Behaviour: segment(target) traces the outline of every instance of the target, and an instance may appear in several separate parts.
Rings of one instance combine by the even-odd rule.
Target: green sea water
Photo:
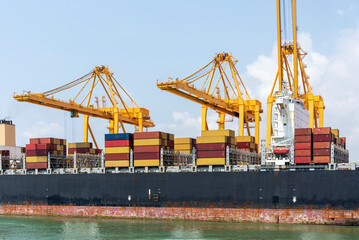
[[[297,239],[306,240],[317,239],[332,240],[359,239],[359,227],[342,226],[290,225],[264,224],[230,223],[200,222],[169,221],[147,220],[96,219],[52,217],[1,216],[0,217],[0,239],[264,239]]]

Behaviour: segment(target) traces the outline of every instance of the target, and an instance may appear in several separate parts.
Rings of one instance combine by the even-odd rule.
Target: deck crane
[[[296,0],[276,0],[277,24],[277,41],[278,55],[278,70],[271,91],[267,100],[267,119],[266,138],[267,158],[269,163],[280,165],[287,164],[293,160],[293,141],[295,128],[316,127],[323,127],[323,111],[325,108],[323,98],[319,95],[314,95],[309,84],[309,77],[305,71],[306,66],[303,62],[303,59],[307,54],[300,46],[297,42],[296,5]],[[291,21],[291,28],[286,21]],[[288,17],[288,10],[292,15]]]
[[[124,132],[126,132],[124,124],[134,125],[137,131],[143,132],[143,127],[154,127],[154,123],[150,119],[149,111],[145,108],[140,108],[115,78],[109,68],[104,66],[97,66],[89,73],[82,77],[64,85],[42,93],[23,92],[22,94],[13,96],[15,100],[22,102],[27,102],[70,112],[72,117],[79,117],[79,113],[84,115],[84,124],[83,141],[88,143],[88,133],[90,133],[95,145],[98,148],[94,135],[89,123],[89,117],[94,117],[109,120],[110,123],[108,127],[110,133],[119,133],[119,124]],[[64,93],[66,90],[80,88],[73,98],[68,101],[59,100],[54,98],[55,94]],[[93,96],[98,93],[105,94],[102,98],[102,105],[101,107],[97,96]],[[106,100],[112,104],[106,108]]]
[[[208,130],[207,117],[207,112],[208,108],[212,109],[218,112],[219,116],[219,129],[225,129],[226,115],[239,118],[239,136],[245,136],[245,129],[247,130],[246,134],[251,137],[250,124],[248,123],[254,122],[255,134],[255,140],[258,145],[259,141],[259,133],[260,113],[263,112],[260,101],[251,99],[240,76],[235,66],[238,61],[231,54],[225,53],[220,53],[215,55],[212,61],[197,71],[186,78],[173,80],[170,77],[168,82],[157,82],[157,87],[170,92],[187,99],[198,103],[202,105],[202,131]],[[200,88],[195,88],[194,83],[201,84]]]

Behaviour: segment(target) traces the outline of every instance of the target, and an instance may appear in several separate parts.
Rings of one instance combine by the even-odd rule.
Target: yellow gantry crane
[[[83,141],[88,143],[88,133],[90,133],[96,147],[98,146],[89,123],[89,117],[94,117],[109,120],[110,123],[108,127],[110,133],[118,133],[120,124],[123,132],[126,132],[124,124],[134,125],[137,131],[143,132],[143,127],[154,127],[154,123],[150,120],[149,110],[145,108],[140,108],[120,84],[114,77],[108,67],[102,66],[98,66],[89,73],[82,77],[62,86],[42,93],[38,93],[24,92],[20,95],[13,95],[14,99],[21,102],[27,102],[71,112],[71,117],[79,117],[79,113],[84,115],[84,124]],[[68,101],[59,100],[54,98],[54,95],[74,88],[79,87],[80,89],[73,98]],[[102,105],[101,107],[97,96],[94,97],[95,91],[102,87],[106,95],[101,97]],[[112,106],[106,107],[106,100],[110,102]]]
[[[272,107],[277,95],[281,95],[288,89],[283,89],[289,87],[290,93],[294,99],[300,99],[304,101],[304,106],[309,112],[309,128],[318,127],[323,127],[323,112],[325,108],[323,98],[319,95],[314,95],[309,84],[309,77],[305,71],[306,66],[303,62],[303,59],[307,54],[300,46],[297,42],[296,6],[296,0],[282,0],[283,2],[287,2],[287,6],[291,4],[292,18],[292,42],[282,42],[282,32],[286,32],[286,29],[282,29],[281,12],[285,14],[284,7],[281,9],[281,0],[276,0],[277,22],[277,35],[278,43],[277,41],[278,57],[278,70],[269,96],[267,100],[267,112],[266,147],[268,148],[273,133],[272,126]],[[302,92],[300,94],[298,86],[300,84]],[[278,84],[278,89],[275,93],[274,91]],[[289,65],[293,64],[293,68]]]
[[[184,79],[180,79],[172,80],[170,77],[168,82],[157,82],[157,87],[170,92],[187,99],[198,103],[202,105],[202,131],[208,130],[207,117],[207,109],[211,108],[219,113],[219,129],[225,129],[225,116],[228,115],[239,119],[239,136],[244,136],[246,127],[248,137],[251,136],[250,125],[249,123],[254,122],[255,134],[255,140],[258,145],[259,141],[259,133],[260,113],[263,112],[260,101],[251,99],[240,76],[235,66],[238,61],[231,54],[225,53],[215,54],[215,56],[212,61],[199,70]],[[193,85],[196,83],[202,86],[199,89]]]

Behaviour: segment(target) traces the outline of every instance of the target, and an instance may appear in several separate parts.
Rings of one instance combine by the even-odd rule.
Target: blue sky
[[[253,0],[249,1],[1,1],[0,18],[1,32],[0,47],[0,118],[7,117],[13,119],[17,127],[17,145],[25,145],[30,137],[50,136],[55,137],[65,137],[72,141],[82,141],[82,119],[70,119],[68,113],[29,104],[15,102],[12,98],[13,92],[20,93],[24,90],[35,92],[42,92],[64,84],[84,75],[98,65],[107,65],[114,72],[116,77],[140,106],[148,108],[152,118],[157,125],[156,129],[175,133],[179,137],[197,137],[200,133],[200,106],[166,92],[161,92],[156,86],[156,80],[165,81],[169,77],[186,77],[210,61],[215,54],[223,51],[232,53],[238,60],[237,68],[252,96],[261,99],[264,106],[270,85],[274,78],[276,66],[275,46],[276,40],[276,27],[275,0]],[[309,51],[307,62],[311,83],[316,94],[322,94],[326,104],[325,125],[341,129],[341,135],[347,136],[352,158],[359,154],[359,150],[350,147],[359,144],[359,117],[356,94],[359,89],[357,81],[359,54],[359,4],[356,0],[326,1],[297,0],[299,33],[302,46]],[[107,122],[102,120],[92,120],[98,140],[102,144]],[[261,133],[261,138],[265,137],[263,121]],[[211,119],[215,120],[216,116],[212,112]],[[237,127],[234,122],[231,127]]]

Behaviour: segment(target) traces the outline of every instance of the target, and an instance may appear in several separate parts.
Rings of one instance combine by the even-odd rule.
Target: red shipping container
[[[314,149],[313,152],[313,156],[330,156],[331,152],[331,149]]]
[[[313,162],[316,163],[330,163],[331,161],[331,160],[330,156],[314,156],[313,158]]]
[[[312,140],[312,136],[310,135],[306,135],[308,136],[295,136],[295,143],[302,143],[309,142],[309,144]]]
[[[238,147],[236,148],[250,148],[251,143],[249,142],[237,142],[236,146]]]
[[[105,161],[109,161],[124,160],[129,160],[130,158],[130,154],[126,153],[119,153],[115,154],[106,154],[105,157]]]
[[[47,167],[47,163],[28,163],[27,161],[26,165],[26,169],[46,169]]]
[[[40,142],[39,138],[30,138],[30,144],[39,144]]]
[[[158,132],[137,132],[133,134],[135,140],[136,139],[149,139],[162,138],[162,132],[156,131]]]
[[[134,160],[149,159],[158,159],[160,158],[160,154],[159,152],[155,152],[141,153],[136,153],[135,151],[134,156]]]
[[[47,156],[50,151],[50,154],[52,154],[52,151],[46,150],[27,150],[26,152],[26,156]]]
[[[311,150],[295,150],[295,157],[311,157]]]
[[[313,149],[330,149],[331,147],[331,143],[329,142],[313,142]]]
[[[313,135],[313,142],[332,142],[333,140],[333,134],[329,133],[331,134],[321,134]]]
[[[139,152],[137,153],[144,152],[160,152],[162,147],[160,146],[136,146],[134,147],[134,151],[135,153]],[[167,148],[162,148],[165,150],[167,150]]]
[[[201,144],[197,144],[196,146],[198,151],[210,151],[225,150],[228,145],[229,144],[221,143],[203,143]]]
[[[307,142],[303,143],[295,143],[295,150],[307,150],[311,149],[312,145],[312,143],[310,142]]]
[[[295,131],[295,136],[310,135],[312,134],[312,129],[310,128],[296,128]]]
[[[295,164],[310,164],[311,162],[311,157],[295,157],[294,162],[295,160]]]
[[[132,147],[133,145],[133,141],[131,140],[111,140],[109,141],[105,141],[105,147],[119,147],[128,146]]]
[[[174,140],[168,140],[168,144],[167,145],[171,147],[174,147]]]
[[[221,158],[226,157],[226,152],[224,151],[198,151],[197,153],[197,157],[200,158]]]
[[[82,154],[90,153],[90,148],[76,148],[78,149],[74,148],[69,148],[68,150],[68,154],[74,154],[74,152]]]
[[[27,144],[26,147],[27,150],[55,150],[56,146],[51,144]]]
[[[323,128],[315,128],[313,129],[313,133],[314,135],[321,134],[331,134],[331,127],[327,127]]]
[[[40,139],[40,144],[53,144],[54,142],[54,138],[40,138],[39,141]]]

